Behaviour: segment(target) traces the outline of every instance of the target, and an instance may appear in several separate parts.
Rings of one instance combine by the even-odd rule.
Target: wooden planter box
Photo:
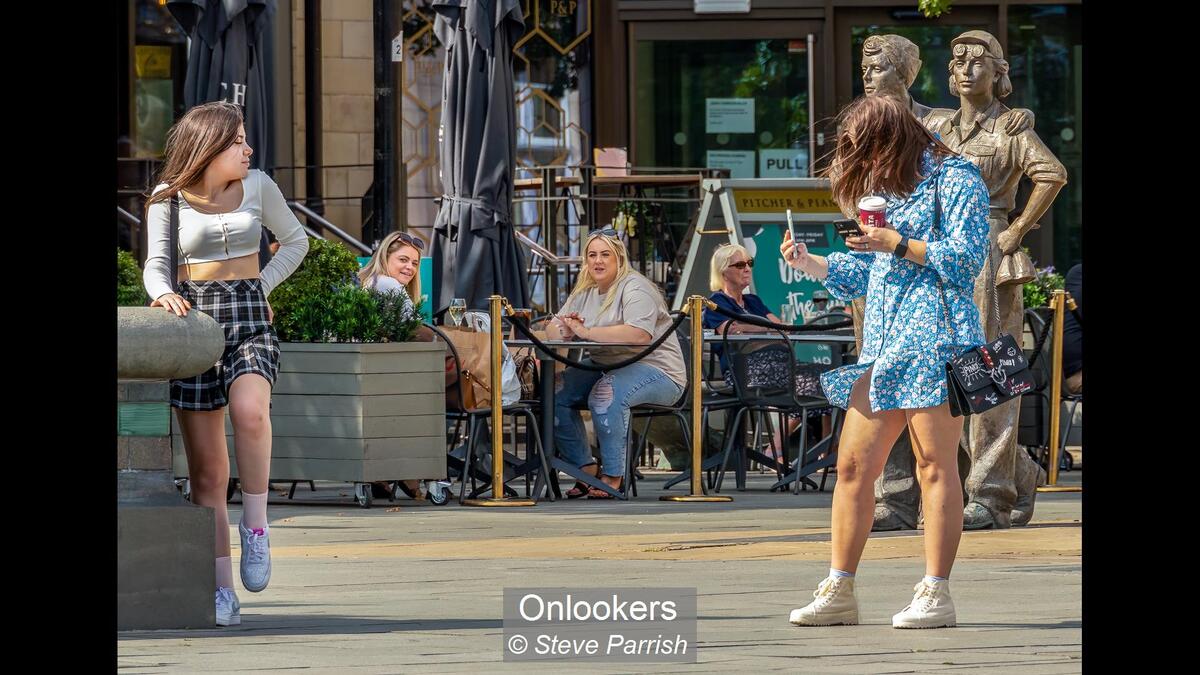
[[[444,344],[425,342],[396,343],[281,343],[281,368],[273,390],[271,415],[273,438],[270,478],[274,480],[322,480],[360,482],[442,478],[446,475],[446,435],[444,393]],[[187,461],[177,421],[172,414],[172,439],[175,476],[187,477]],[[226,416],[226,431],[231,460],[231,477],[237,477],[232,426]]]

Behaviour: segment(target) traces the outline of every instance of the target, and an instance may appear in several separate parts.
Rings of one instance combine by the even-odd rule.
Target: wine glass
[[[449,305],[448,312],[453,322],[456,327],[461,327],[466,309],[466,301],[462,298],[453,298]]]

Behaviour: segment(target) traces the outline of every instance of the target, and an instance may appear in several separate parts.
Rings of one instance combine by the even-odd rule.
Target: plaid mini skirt
[[[222,357],[209,369],[198,376],[170,381],[171,406],[188,410],[215,410],[227,406],[229,389],[236,378],[247,373],[258,373],[273,386],[278,372],[280,351],[277,333],[268,320],[268,305],[259,279],[228,280],[180,281],[178,293],[190,302],[193,309],[209,314],[222,328],[225,336],[225,345]]]

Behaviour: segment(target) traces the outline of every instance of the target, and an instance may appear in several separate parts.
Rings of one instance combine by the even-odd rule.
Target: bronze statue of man
[[[945,144],[979,167],[990,193],[990,255],[976,282],[974,297],[987,339],[1004,332],[1020,337],[1023,325],[1022,283],[996,284],[996,273],[1004,256],[1017,252],[1025,234],[1036,226],[1068,179],[1065,168],[1031,128],[1014,135],[1004,132],[1014,113],[1000,101],[1013,91],[1006,62],[997,38],[982,30],[967,31],[951,41],[952,57],[948,65],[950,91],[961,99],[958,111],[937,109],[924,118],[925,126],[938,135]],[[965,486],[969,501],[964,509],[964,529],[976,529],[1025,524],[1032,515],[1033,499],[1042,469],[1017,445],[1019,399],[1014,399],[985,413],[968,417],[967,445],[972,462]],[[1034,186],[1020,215],[1010,223],[1008,214],[1014,210],[1021,175],[1029,177]]]
[[[904,102],[916,117],[923,121],[934,109],[915,101],[908,91],[914,82],[922,64],[918,46],[898,34],[871,35],[864,41],[861,66],[864,92],[867,96],[888,96]],[[875,531],[915,529],[919,520],[920,500],[920,486],[915,477],[915,458],[908,433],[902,433],[891,449],[884,470],[875,483],[876,506],[873,527]],[[1020,109],[1012,112],[1006,120],[1005,133],[1016,135],[1033,126],[1034,115],[1030,110]],[[861,328],[864,306],[860,297],[852,305],[857,340],[861,349]],[[964,481],[971,462],[965,452],[960,451],[960,478]]]

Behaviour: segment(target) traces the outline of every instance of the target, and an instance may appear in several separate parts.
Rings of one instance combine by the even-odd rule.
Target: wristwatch
[[[899,258],[904,258],[908,251],[909,236],[902,236],[902,238],[894,250],[894,255]]]

